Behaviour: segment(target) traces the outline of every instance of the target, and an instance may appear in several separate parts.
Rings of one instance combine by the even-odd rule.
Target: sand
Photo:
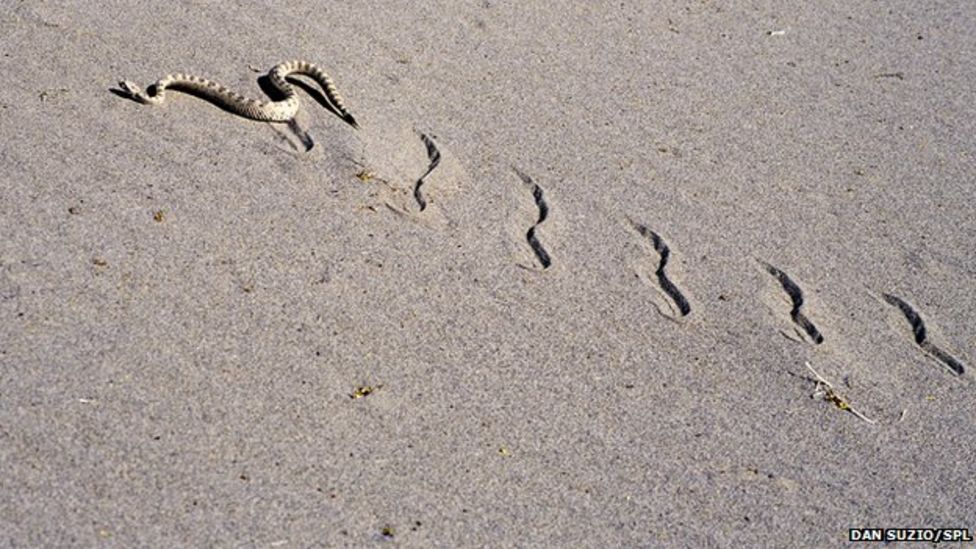
[[[628,2],[611,4],[480,2],[326,4],[299,0],[283,5],[245,0],[237,3],[186,2],[79,5],[17,2],[0,14],[0,164],[4,168],[0,208],[0,546],[369,546],[842,546],[851,527],[976,527],[976,414],[973,377],[976,366],[976,108],[976,11],[954,2]],[[112,92],[123,77],[146,85],[171,71],[204,75],[249,96],[263,97],[258,79],[274,65],[297,57],[327,69],[362,128],[354,130],[302,90],[299,116],[291,126],[247,121],[197,97],[173,92],[161,107],[144,106]]]

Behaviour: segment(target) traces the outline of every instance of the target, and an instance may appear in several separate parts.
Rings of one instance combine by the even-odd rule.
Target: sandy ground
[[[118,3],[14,2],[0,13],[0,163],[3,169],[0,222],[0,545],[9,546],[536,546],[840,546],[860,527],[976,527],[976,331],[976,63],[976,10],[961,2],[628,2],[611,4],[483,2],[235,2]],[[247,121],[194,96],[173,92],[162,107],[144,106],[112,92],[122,77],[147,84],[172,71],[204,75],[250,96],[262,97],[258,80],[271,66],[294,57],[318,63],[330,73],[362,127],[355,131],[301,90],[302,110],[292,126]],[[805,363],[833,385],[828,392]]]

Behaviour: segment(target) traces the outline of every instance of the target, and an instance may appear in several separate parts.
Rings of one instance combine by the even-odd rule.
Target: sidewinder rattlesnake
[[[299,108],[299,101],[296,91],[285,79],[288,75],[297,74],[309,76],[322,86],[325,95],[343,119],[353,127],[358,128],[357,122],[347,109],[332,80],[324,70],[312,63],[299,60],[295,60],[275,65],[268,74],[271,84],[283,95],[283,99],[264,102],[240,95],[213,81],[192,75],[178,74],[167,75],[150,86],[146,92],[130,81],[122,81],[118,84],[128,96],[143,104],[158,105],[164,102],[166,88],[185,90],[204,97],[236,114],[259,121],[276,122],[288,122],[294,118]]]

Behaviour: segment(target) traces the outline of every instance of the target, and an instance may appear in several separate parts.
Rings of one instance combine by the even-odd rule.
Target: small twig
[[[899,71],[900,72],[882,73],[874,75],[875,78],[895,78],[899,80],[904,80],[904,73]]]
[[[851,406],[849,402],[838,394],[831,383],[820,375],[812,366],[808,360],[805,364],[809,370],[813,373],[817,380],[817,387],[813,396],[822,396],[823,400],[830,402],[840,409],[851,413],[860,419],[873,425],[877,422],[867,417],[862,413]],[[825,387],[825,390],[821,390],[821,385]]]
[[[378,385],[374,386],[365,385],[356,388],[353,393],[349,394],[350,399],[358,399],[366,397],[383,388],[383,385]]]

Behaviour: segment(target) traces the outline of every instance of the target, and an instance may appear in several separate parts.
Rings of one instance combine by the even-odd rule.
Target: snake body
[[[192,75],[178,74],[167,75],[153,84],[145,91],[130,81],[122,81],[118,84],[128,96],[141,103],[153,105],[163,104],[165,97],[165,90],[169,88],[187,91],[206,98],[232,112],[253,120],[272,122],[288,122],[294,118],[299,108],[299,101],[295,88],[284,79],[289,75],[295,74],[305,75],[315,80],[323,89],[326,97],[335,109],[345,121],[354,127],[359,126],[346,107],[332,80],[324,70],[312,63],[299,60],[295,60],[276,65],[269,71],[268,76],[271,83],[283,96],[281,100],[263,101],[242,96],[213,81]]]

